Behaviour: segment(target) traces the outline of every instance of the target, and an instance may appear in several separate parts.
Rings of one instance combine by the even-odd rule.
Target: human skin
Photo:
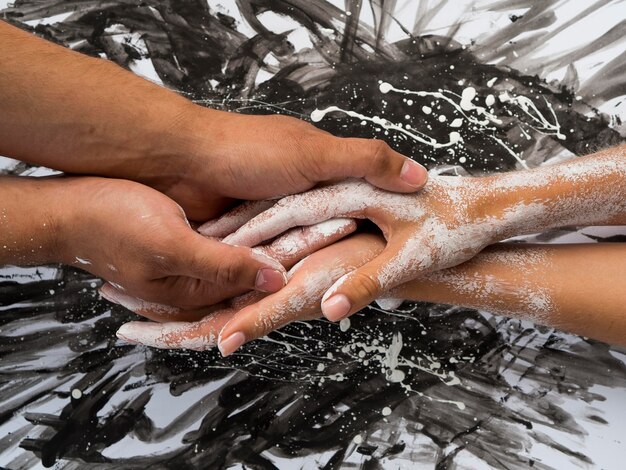
[[[348,177],[363,178],[376,186],[397,192],[415,192],[426,182],[427,174],[423,167],[389,148],[383,141],[335,137],[303,121],[285,116],[253,116],[208,109],[197,105],[175,93],[139,77],[109,61],[85,56],[36,37],[0,20],[0,155],[6,156],[76,174],[85,174],[132,180],[152,187],[166,194],[181,206],[189,219],[203,222],[220,214],[237,199],[246,200],[266,199],[305,191],[319,182]]]
[[[260,255],[245,247],[228,246],[202,236],[191,228],[181,208],[165,195],[146,186],[131,181],[92,177],[59,177],[47,178],[3,177],[0,181],[0,249],[0,264],[27,265],[63,263],[79,267],[114,283],[127,292],[138,297],[177,306],[192,306],[207,305],[252,289],[268,292],[280,289],[286,281],[284,267],[274,259]]]
[[[485,310],[535,322],[616,344],[626,345],[626,317],[623,313],[623,306],[626,301],[626,272],[623,268],[626,257],[626,247],[619,244],[549,245],[498,244],[487,248],[470,260],[457,266],[428,274],[398,287],[388,295],[398,298],[457,305]],[[379,235],[360,233],[317,251],[291,270],[289,284],[278,292],[263,297],[258,293],[248,294],[234,300],[228,307],[216,310],[196,322],[129,322],[118,330],[119,339],[159,348],[187,348],[201,350],[215,346],[219,335],[230,338],[230,342],[222,342],[219,347],[224,355],[231,354],[244,343],[261,337],[290,322],[321,317],[320,299],[325,290],[342,275],[376,257],[385,248],[385,240]],[[149,316],[146,310],[136,312]]]
[[[603,225],[626,224],[626,146],[620,146],[560,164],[528,170],[475,178],[453,177],[431,177],[420,194],[402,195],[383,191],[357,180],[340,183],[284,198],[225,238],[224,242],[240,245],[254,246],[294,226],[315,223],[335,217],[369,218],[382,230],[387,242],[385,249],[378,256],[338,279],[323,295],[322,311],[329,320],[337,321],[352,314],[393,288],[427,273],[455,266],[469,259],[488,245],[513,236],[537,232],[556,227],[579,225]],[[211,221],[208,230],[216,224]]]

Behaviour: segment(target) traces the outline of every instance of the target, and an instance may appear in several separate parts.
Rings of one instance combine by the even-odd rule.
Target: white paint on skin
[[[555,309],[552,290],[545,285],[537,283],[542,279],[538,274],[551,267],[551,258],[541,248],[529,249],[520,248],[497,251],[487,251],[480,254],[481,262],[490,265],[512,266],[517,273],[515,282],[509,282],[490,274],[477,273],[469,267],[462,267],[433,272],[425,276],[426,279],[446,285],[453,290],[465,296],[468,300],[467,307],[487,309],[492,312],[505,315],[519,317],[522,313],[528,319],[541,324],[550,324],[549,318],[555,313]]]
[[[197,335],[197,325],[192,323],[182,322],[169,322],[165,323],[143,322],[129,322],[121,326],[116,333],[119,338],[125,341],[139,343],[146,346],[161,349],[188,349],[200,351],[212,348],[217,345],[217,337],[212,330],[208,328],[209,333],[205,335]],[[193,331],[194,334],[189,334]]]
[[[181,312],[179,308],[163,304],[153,302],[149,302],[123,293],[112,286],[112,283],[108,283],[103,285],[100,291],[101,296],[113,303],[116,303],[133,312],[138,313],[152,312],[161,315],[170,316],[174,316]]]
[[[90,260],[84,258],[76,257],[75,258],[76,262],[77,262],[84,265],[90,265],[92,264]]]
[[[296,229],[289,232],[275,241],[270,246],[271,251],[278,258],[289,258],[310,251],[310,246],[315,246],[325,241],[334,237],[349,233],[357,227],[353,219],[339,218],[326,221],[300,229]]]

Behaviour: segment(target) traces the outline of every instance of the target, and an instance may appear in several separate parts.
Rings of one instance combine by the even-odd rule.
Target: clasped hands
[[[229,315],[245,301],[250,303],[269,293],[279,292],[286,296],[287,269],[305,257],[338,240],[357,229],[355,222],[348,218],[292,230],[268,244],[253,248],[258,243],[223,243],[219,239],[271,205],[272,198],[309,190],[319,183],[352,178],[401,194],[409,194],[421,189],[427,178],[426,171],[419,165],[392,150],[381,141],[337,138],[302,121],[282,116],[247,116],[199,108],[183,121],[189,135],[206,137],[189,140],[191,144],[173,155],[167,154],[118,171],[124,178],[106,178],[91,176],[57,178],[54,204],[50,204],[51,224],[58,228],[55,238],[58,256],[52,259],[82,268],[109,281],[102,289],[103,296],[157,322],[179,322],[228,320],[221,312],[228,306]],[[225,233],[201,235],[192,225],[216,217],[238,200],[250,200],[214,223],[214,229]],[[219,331],[217,323],[205,336],[214,339],[203,344],[196,338],[192,343],[202,349],[215,343]],[[141,329],[172,328],[171,323],[141,323]],[[120,338],[139,340],[124,333],[131,325],[120,330]],[[167,347],[188,347],[171,343]],[[275,327],[268,324],[264,331]]]
[[[174,293],[182,281],[174,281],[170,302],[161,295],[143,295],[118,281],[106,283],[100,291],[104,297],[153,321],[125,323],[118,331],[119,339],[161,348],[185,348],[201,350],[218,345],[223,355],[229,355],[242,345],[294,320],[317,318],[322,313],[331,321],[341,320],[381,297],[393,297],[393,289],[422,274],[462,263],[504,235],[507,229],[505,220],[494,223],[492,212],[498,207],[490,196],[488,179],[433,177],[421,191],[416,191],[425,181],[425,172],[380,142],[355,139],[338,139],[298,121],[280,117],[263,117],[274,120],[271,133],[247,134],[251,147],[235,150],[237,167],[230,165],[217,186],[220,197],[250,200],[231,211],[200,226],[197,230],[218,257],[213,259],[168,258],[181,270],[182,266],[221,265],[228,273],[207,284],[196,281],[199,271],[188,268],[187,275],[193,287]],[[180,182],[170,195],[197,218],[214,215],[220,210],[202,211],[214,200],[196,197],[202,187],[200,181]],[[285,142],[278,131],[281,123],[287,124],[294,142],[310,150],[291,155],[280,148]],[[271,267],[284,276],[287,286],[277,274],[264,289],[258,285],[262,260],[276,260]],[[348,237],[358,228],[355,219],[369,219],[379,227],[384,238],[374,233],[360,232]],[[185,236],[174,245],[181,247],[199,247],[199,234],[185,227]],[[175,204],[170,203],[172,219],[183,219]],[[408,165],[412,172],[410,185],[401,179]],[[236,116],[251,121],[250,126],[235,127],[254,131],[254,117]],[[225,258],[243,261],[234,269],[224,262]],[[225,161],[231,161],[233,149],[224,147]],[[271,198],[288,193],[296,193],[277,200]],[[166,224],[160,218],[153,228]],[[334,151],[337,145],[344,146],[342,152]],[[188,201],[179,197],[193,195]],[[351,161],[361,159],[361,166]]]

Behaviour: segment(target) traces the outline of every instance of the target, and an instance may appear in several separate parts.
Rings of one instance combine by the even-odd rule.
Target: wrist
[[[130,169],[130,174],[116,176],[121,178],[130,179],[151,187],[167,195],[183,182],[187,184],[194,181],[195,175],[200,175],[199,184],[206,188],[211,186],[211,182],[206,180],[205,176],[213,173],[214,168],[210,151],[210,144],[215,138],[216,120],[221,118],[215,114],[227,114],[222,112],[205,108],[183,99],[174,105],[166,118],[161,117],[161,122],[152,127],[159,129],[158,136],[154,142],[141,158],[139,164]]]
[[[0,252],[0,264],[29,265],[46,264],[63,262],[65,204],[62,195],[64,190],[62,178],[3,177],[0,186],[0,199],[2,203],[2,217],[0,221],[0,246],[5,247]]]

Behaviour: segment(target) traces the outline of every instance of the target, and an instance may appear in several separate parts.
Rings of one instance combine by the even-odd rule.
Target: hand
[[[177,126],[178,134],[185,136],[183,146],[179,145],[174,156],[166,154],[147,163],[133,179],[141,180],[165,193],[181,205],[191,220],[204,221],[217,216],[236,199],[256,200],[280,197],[308,190],[319,182],[348,177],[361,177],[378,187],[397,192],[414,192],[423,186],[427,178],[426,170],[420,165],[394,151],[382,141],[353,138],[337,138],[299,119],[278,115],[257,116],[212,110],[194,106],[189,108]]]
[[[122,340],[158,348],[171,349],[181,348],[202,350],[214,347],[220,338],[219,347],[223,355],[229,355],[245,343],[266,335],[273,330],[293,321],[314,319],[320,317],[320,299],[323,293],[335,280],[376,256],[384,248],[384,240],[379,236],[368,234],[358,234],[317,251],[292,268],[289,274],[289,283],[278,292],[265,297],[260,293],[250,293],[232,300],[229,304],[219,309],[204,309],[204,317],[198,321],[154,323],[150,322],[130,322],[121,326],[116,335]],[[138,313],[152,318],[159,310],[151,311],[148,305]]]
[[[61,242],[60,261],[77,266],[109,281],[117,287],[108,293],[114,296],[116,290],[145,300],[185,308],[209,305],[253,289],[268,292],[279,290],[286,281],[286,273],[282,265],[268,256],[245,247],[230,246],[204,237],[190,227],[181,208],[172,200],[151,188],[129,181],[98,178],[67,178],[62,190],[64,195],[63,219],[57,225],[61,232],[57,238]]]
[[[485,178],[433,177],[419,194],[398,194],[385,191],[358,180],[352,180],[313,190],[307,193],[287,197],[246,223],[233,234],[225,238],[225,242],[240,245],[253,246],[294,226],[316,223],[332,217],[368,218],[378,225],[387,239],[387,245],[380,255],[363,266],[341,277],[323,296],[322,311],[329,320],[337,321],[359,310],[388,290],[427,272],[457,265],[470,258],[487,245],[504,237],[510,219],[524,213],[503,210],[493,201]]]
[[[397,192],[414,192],[423,185],[427,177],[424,168],[396,152],[379,140],[337,138],[303,121],[285,116],[255,116],[208,109],[190,102],[178,94],[140,78],[110,62],[84,56],[42,40],[4,22],[0,22],[0,101],[2,105],[0,132],[0,154],[61,170],[67,173],[103,176],[136,181],[163,192],[181,205],[190,219],[202,222],[219,215],[237,199],[247,200],[272,198],[305,191],[321,181],[349,177],[363,177],[376,186]]]
[[[275,240],[269,245],[261,246],[255,249],[259,255],[264,255],[273,260],[277,260],[286,267],[291,267],[310,254],[336,242],[356,230],[356,222],[350,219],[335,219],[304,228],[297,228],[290,231]],[[205,317],[224,308],[224,304],[198,307],[182,308],[156,302],[152,302],[137,298],[122,291],[111,283],[105,283],[100,290],[101,295],[108,300],[124,307],[138,314],[158,322],[185,321],[194,321]],[[260,298],[246,294],[240,298]]]

